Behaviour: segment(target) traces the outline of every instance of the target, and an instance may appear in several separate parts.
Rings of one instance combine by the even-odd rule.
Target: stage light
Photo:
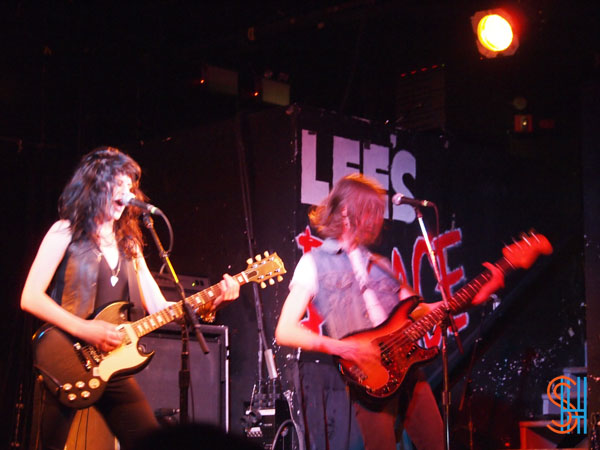
[[[487,58],[493,58],[499,55],[506,56],[513,55],[516,51],[519,45],[519,40],[514,19],[508,12],[501,8],[476,12],[471,18],[472,27],[477,39],[476,43],[480,53]]]
[[[496,14],[484,16],[478,23],[477,35],[482,45],[492,51],[497,52],[506,50],[512,42],[514,36],[509,22],[501,16]]]

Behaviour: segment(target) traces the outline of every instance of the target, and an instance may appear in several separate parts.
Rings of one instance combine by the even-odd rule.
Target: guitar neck
[[[132,323],[131,326],[139,338],[171,322],[179,319],[185,316],[183,304],[184,301],[196,311],[208,311],[216,298],[221,294],[221,289],[219,284],[215,284],[186,298],[163,309],[157,312]],[[244,271],[232,277],[241,285],[248,283],[249,279],[248,272]]]
[[[458,290],[448,301],[449,308],[451,313],[455,313],[467,306],[479,291],[483,285],[492,278],[492,273],[487,269]],[[412,341],[416,341],[422,337],[435,326],[442,322],[445,317],[446,313],[444,305],[440,305],[428,314],[402,330]],[[515,269],[506,258],[502,258],[494,264],[504,275]]]

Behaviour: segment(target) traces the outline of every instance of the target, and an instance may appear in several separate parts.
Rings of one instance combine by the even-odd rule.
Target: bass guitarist
[[[114,323],[86,319],[93,311],[114,301],[139,298],[147,311],[153,313],[167,307],[170,303],[166,301],[147,267],[142,252],[143,239],[138,220],[139,210],[127,206],[124,200],[133,196],[144,199],[139,187],[141,168],[132,158],[115,148],[101,147],[84,156],[71,179],[64,189],[59,200],[59,219],[48,231],[41,244],[31,267],[22,293],[21,308],[37,317],[94,346],[101,352],[108,352],[120,346],[122,337]],[[107,383],[106,390],[95,405],[120,443],[122,449],[132,449],[141,437],[157,428],[158,424],[144,395],[132,376],[116,376]],[[41,403],[35,406],[40,418],[40,429],[36,441],[39,448],[60,450],[64,448],[75,410],[60,403],[48,389],[42,385]],[[214,308],[221,302],[236,299],[239,294],[239,285],[230,275],[225,275],[220,283],[221,295],[214,302]]]
[[[342,178],[319,206],[309,213],[310,222],[325,239],[322,246],[302,256],[296,268],[274,335],[280,345],[299,347],[304,351],[333,355],[360,366],[381,365],[381,350],[369,341],[342,339],[353,333],[374,328],[383,323],[390,317],[398,305],[407,302],[417,303],[419,299],[408,286],[401,285],[392,274],[387,260],[368,251],[366,246],[374,243],[381,231],[385,206],[385,191],[374,181],[357,173]],[[411,370],[396,393],[386,398],[368,401],[354,389],[350,389],[350,398],[366,450],[396,450],[395,426],[398,415],[409,436],[419,450],[444,449],[443,423],[431,389],[418,371]],[[311,375],[301,373],[305,404],[305,422],[307,426],[307,441],[310,448],[338,448],[333,434],[350,434],[350,421],[344,422],[343,414],[335,418],[335,411],[350,410],[341,405],[326,405],[323,399],[333,398],[327,390],[342,377],[331,374],[335,367],[331,363],[329,372],[322,367]],[[480,304],[504,284],[503,273],[490,264],[486,264],[492,275],[475,296],[471,304]],[[310,331],[300,323],[311,303],[323,319],[326,333],[322,335]],[[411,315],[422,315],[434,308],[437,304],[418,303]],[[321,431],[315,429],[319,420],[323,421]],[[328,377],[327,383],[322,382],[322,377]],[[322,387],[324,392],[314,392]]]

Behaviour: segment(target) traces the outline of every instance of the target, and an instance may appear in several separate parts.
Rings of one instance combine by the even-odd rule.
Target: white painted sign
[[[388,200],[397,192],[409,197],[414,197],[404,182],[406,174],[416,180],[416,160],[413,154],[406,150],[393,150],[393,143],[396,139],[395,135],[390,135],[390,146],[383,146],[359,141],[337,136],[333,137],[333,145],[332,180],[317,180],[317,133],[303,129],[301,136],[301,162],[302,166],[301,183],[301,203],[310,205],[319,204],[327,195],[330,189],[337,180],[351,173],[361,173],[376,180],[388,193]],[[388,202],[384,218],[409,223],[413,222],[416,218],[414,209],[407,205],[391,205],[391,215]]]

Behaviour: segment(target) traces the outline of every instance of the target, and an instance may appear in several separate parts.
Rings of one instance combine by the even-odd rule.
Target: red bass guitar
[[[346,336],[342,340],[351,341],[370,342],[380,348],[380,362],[367,365],[361,365],[342,359],[338,359],[340,371],[348,381],[372,398],[385,398],[395,393],[402,383],[409,369],[414,365],[424,363],[434,358],[438,352],[437,348],[426,349],[419,346],[417,341],[443,320],[446,313],[443,306],[439,306],[417,321],[412,321],[409,315],[417,303],[408,301],[401,304],[384,323],[373,329]],[[494,265],[505,274],[520,268],[528,270],[540,254],[551,254],[552,246],[542,234],[531,233],[523,236],[520,240],[504,248],[502,257]],[[448,301],[451,314],[465,309],[480,289],[493,275],[487,269],[457,291]]]

